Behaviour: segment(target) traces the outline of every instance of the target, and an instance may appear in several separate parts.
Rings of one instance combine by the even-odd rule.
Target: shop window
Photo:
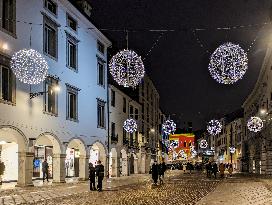
[[[10,33],[15,34],[16,32],[16,0],[0,0],[0,6],[1,22],[1,28],[8,33]]]

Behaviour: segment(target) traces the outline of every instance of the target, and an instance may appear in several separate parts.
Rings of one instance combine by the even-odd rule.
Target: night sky
[[[135,30],[129,33],[129,48],[135,50],[144,60],[146,71],[154,82],[159,92],[161,107],[164,113],[175,114],[174,119],[178,121],[178,126],[182,126],[183,122],[192,121],[194,130],[203,128],[208,120],[215,118],[239,109],[253,88],[258,76],[266,50],[267,43],[272,40],[272,28],[270,24],[263,26],[264,21],[270,23],[270,19],[272,0],[90,0],[93,7],[92,18],[95,25],[99,28],[110,30],[102,32],[112,41],[115,48],[122,49],[126,48],[125,32],[112,30],[124,29]],[[209,55],[205,50],[212,52],[221,44],[229,41],[238,44],[246,51],[259,32],[259,37],[248,54],[249,62],[249,68],[243,79],[232,85],[221,85],[211,78],[208,71]],[[161,29],[176,30],[172,32],[165,32],[152,52],[147,56],[148,52],[161,33],[147,31],[153,29]],[[260,24],[256,26],[229,30],[218,30],[214,28],[220,27],[237,26],[250,24]],[[205,47],[201,48],[192,32],[193,28],[206,28],[206,31],[197,31],[197,35]]]

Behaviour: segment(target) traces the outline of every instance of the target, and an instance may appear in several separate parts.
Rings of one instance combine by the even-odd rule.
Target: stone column
[[[88,180],[89,176],[89,155],[80,155],[79,160],[79,180],[82,181]]]
[[[126,158],[122,158],[122,176],[128,176],[128,165],[127,161],[128,163],[127,156]]]
[[[138,160],[137,155],[134,159],[134,174],[138,174],[139,173],[138,170]]]
[[[267,147],[266,158],[266,174],[268,175],[272,175],[272,149],[270,146],[268,149]]]
[[[30,152],[18,152],[18,181],[16,186],[21,187],[29,186],[33,186],[32,178],[33,176],[33,165],[34,153]]]
[[[120,177],[120,170],[119,172],[120,164],[120,155],[119,157],[117,156],[112,156],[112,177]]]
[[[66,176],[65,169],[65,162],[66,154],[53,154],[53,183],[65,183],[65,174]]]

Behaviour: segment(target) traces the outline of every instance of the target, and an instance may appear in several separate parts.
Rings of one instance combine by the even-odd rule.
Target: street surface
[[[272,179],[264,179],[239,175],[223,180],[207,179],[204,174],[195,173],[191,174],[183,174],[182,170],[168,171],[165,180],[165,184],[160,186],[152,186],[150,175],[136,175],[112,179],[104,183],[104,192],[88,191],[89,186],[86,182],[82,182],[52,185],[50,184],[40,187],[20,188],[5,190],[1,190],[0,195],[0,204],[12,204],[67,205],[82,205],[92,204],[111,205],[158,205],[175,204],[180,205],[184,204],[211,205],[224,204],[231,205],[233,204],[246,205],[250,204],[259,205],[265,204],[266,205],[272,204]]]

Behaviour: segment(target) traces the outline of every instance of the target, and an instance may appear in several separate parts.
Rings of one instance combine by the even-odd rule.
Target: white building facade
[[[146,173],[147,168],[146,165],[146,151],[144,142],[144,138],[139,129],[141,129],[141,118],[142,114],[141,105],[136,101],[138,100],[133,99],[116,87],[110,84],[109,89],[109,120],[110,124],[109,128],[110,136],[110,176],[114,177],[125,176],[132,174]],[[137,123],[137,131],[132,133],[128,133],[123,127],[125,120],[130,118],[134,119]]]
[[[88,178],[88,162],[95,164],[99,158],[107,168],[107,131],[108,127],[107,106],[107,49],[112,43],[100,32],[93,25],[88,19],[86,14],[81,13],[78,9],[67,0],[56,1],[52,0],[0,0],[1,13],[0,38],[0,141],[1,160],[5,165],[5,172],[3,176],[3,181],[17,181],[18,186],[31,186],[33,178],[41,178],[41,163],[46,158],[49,164],[49,173],[54,182],[65,182],[65,177],[78,177],[83,180]],[[34,49],[43,55],[49,64],[48,78],[42,83],[30,86],[17,80],[10,69],[10,60],[13,53],[25,48],[30,48]],[[34,98],[30,99],[30,93],[34,94]],[[53,88],[60,87],[59,92]],[[36,92],[42,92],[36,96]]]

